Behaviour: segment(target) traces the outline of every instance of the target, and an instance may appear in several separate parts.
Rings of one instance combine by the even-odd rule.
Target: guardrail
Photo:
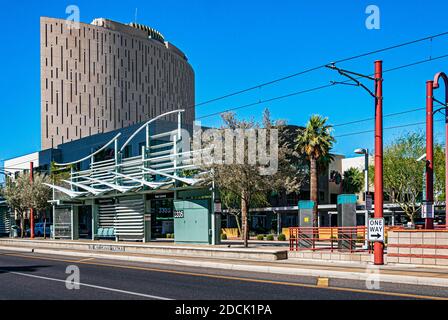
[[[310,250],[314,251],[321,250],[328,250],[332,252],[336,250],[341,251],[353,252],[358,251],[368,251],[370,254],[373,250],[372,243],[369,242],[366,248],[367,228],[364,226],[357,226],[355,227],[289,227],[289,239],[290,251]],[[385,229],[385,244],[387,248],[387,236],[389,231],[407,229],[403,226],[387,226]],[[434,230],[444,230],[448,229],[448,225],[435,225]],[[423,229],[423,225],[421,228],[415,228],[416,230]]]
[[[351,252],[360,251],[371,251],[370,244],[366,249],[365,244],[365,240],[367,236],[367,228],[364,226],[359,226],[355,227],[293,227],[289,228],[290,235],[289,242],[291,251],[308,250],[316,251],[319,250],[329,250],[332,252],[335,250]]]

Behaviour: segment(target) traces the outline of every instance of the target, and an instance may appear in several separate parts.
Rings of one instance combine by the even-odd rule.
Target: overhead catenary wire
[[[201,106],[225,99],[258,89],[280,82],[316,71],[323,68],[330,63],[341,63],[361,58],[380,53],[411,45],[414,44],[430,40],[431,41],[436,38],[447,36],[448,32],[440,33],[413,40],[395,45],[390,46],[375,50],[369,51],[364,53],[330,62],[310,68],[291,74],[269,81],[227,94],[198,103],[190,107],[191,108]]]
[[[383,128],[383,130],[389,130],[403,128],[413,126],[417,126],[426,124],[426,122],[417,122],[413,123],[394,126]],[[376,131],[373,128],[372,130],[368,130],[343,134],[335,136],[335,138],[338,138],[352,136],[369,133],[372,133]],[[446,120],[442,119],[444,120],[438,119],[440,120],[434,120],[434,122],[443,122]]]
[[[196,120],[199,120],[215,116],[224,113],[238,110],[248,108],[254,106],[271,102],[288,98],[311,92],[317,91],[335,86],[335,83],[332,83],[302,90],[279,96],[259,101],[230,108],[216,112],[204,115],[196,118]],[[399,70],[434,61],[446,58],[448,57],[448,53],[437,57],[432,57],[407,64],[384,70],[382,74]],[[347,80],[340,83],[348,83],[352,80]]]
[[[383,118],[396,116],[405,114],[412,113],[417,111],[421,111],[427,109],[424,107],[420,107],[422,108],[416,108],[403,111],[389,114],[383,115]],[[369,121],[375,120],[375,118],[373,117],[369,117],[371,118],[367,118],[358,120],[349,121],[351,122],[340,123],[332,126],[334,128],[349,125],[356,124]]]

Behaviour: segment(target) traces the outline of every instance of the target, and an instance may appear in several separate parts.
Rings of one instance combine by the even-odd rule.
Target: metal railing
[[[364,226],[359,226],[355,227],[293,227],[289,228],[290,238],[289,237],[290,251],[311,250],[311,251],[324,250],[328,250],[332,252],[336,250],[341,251],[353,252],[358,251],[371,251],[370,244],[367,249],[365,246],[365,240],[367,236],[367,228]]]

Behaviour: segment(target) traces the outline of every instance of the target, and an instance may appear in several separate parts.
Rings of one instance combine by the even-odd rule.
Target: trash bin
[[[15,225],[11,227],[11,237],[14,238],[18,238],[19,236],[19,227]]]

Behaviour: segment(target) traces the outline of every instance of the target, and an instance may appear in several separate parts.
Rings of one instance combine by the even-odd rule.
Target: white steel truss
[[[90,160],[89,170],[79,171],[72,169],[70,179],[62,181],[70,185],[71,190],[58,185],[47,185],[56,190],[72,198],[80,199],[104,196],[111,192],[126,194],[140,190],[155,190],[165,187],[176,187],[178,182],[184,183],[190,186],[196,185],[203,180],[199,178],[180,176],[184,170],[198,170],[199,168],[193,164],[193,154],[202,150],[190,151],[182,150],[182,143],[181,116],[184,110],[175,110],[156,117],[148,121],[133,133],[119,149],[119,143],[120,133],[98,150],[88,156],[74,162],[55,164],[60,167],[68,167]],[[172,114],[178,114],[177,129],[151,135],[150,126],[157,120]],[[142,155],[124,158],[123,154],[126,148],[138,134],[146,129],[146,142],[142,149]],[[113,159],[97,161],[95,157],[112,145],[114,149]]]

